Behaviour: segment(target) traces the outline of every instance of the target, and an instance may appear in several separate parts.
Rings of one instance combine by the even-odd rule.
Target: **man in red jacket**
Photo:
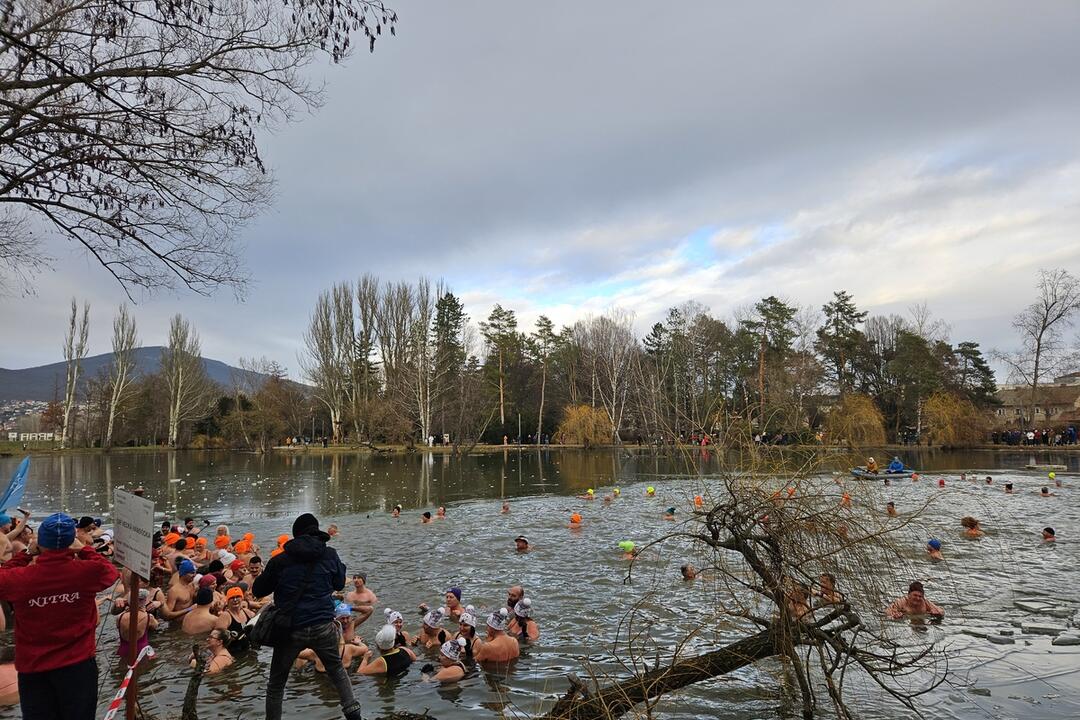
[[[12,602],[17,620],[15,632],[16,665],[22,714],[25,720],[64,718],[68,720],[92,720],[96,715],[98,670],[96,659],[95,631],[98,619],[95,595],[110,586],[120,577],[117,569],[91,546],[85,546],[75,538],[76,520],[62,513],[55,513],[41,523],[36,540],[25,553],[17,554],[0,568],[0,598]]]

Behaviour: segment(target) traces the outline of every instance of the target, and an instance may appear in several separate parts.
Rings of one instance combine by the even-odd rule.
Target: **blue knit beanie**
[[[59,550],[69,547],[75,539],[76,531],[76,521],[71,517],[63,513],[55,513],[44,520],[38,528],[38,544],[42,549]]]

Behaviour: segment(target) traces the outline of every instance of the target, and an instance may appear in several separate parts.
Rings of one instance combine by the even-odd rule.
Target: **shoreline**
[[[415,453],[426,453],[434,455],[454,455],[454,446],[360,445],[342,445],[274,446],[265,453],[246,448],[170,448],[166,446],[125,446],[108,449],[98,448],[85,448],[27,447],[24,451],[20,443],[0,442],[0,457],[73,455],[144,454],[167,452],[183,452],[271,454],[291,455],[302,454],[325,456],[337,455],[372,454],[397,455]],[[763,451],[791,451],[796,452],[821,451],[828,453],[860,454],[867,451],[896,453],[915,452],[965,452],[969,451],[1040,455],[1058,454],[1080,455],[1080,445],[1056,446],[1016,446],[987,444],[961,447],[935,445],[881,445],[863,449],[855,449],[842,445],[792,445],[760,446]],[[693,452],[702,450],[740,452],[747,448],[727,448],[686,444],[658,446],[630,444],[590,446],[563,444],[536,445],[532,444],[477,444],[467,454],[491,454],[501,452],[530,452],[554,450],[577,450],[639,452],[674,451]]]

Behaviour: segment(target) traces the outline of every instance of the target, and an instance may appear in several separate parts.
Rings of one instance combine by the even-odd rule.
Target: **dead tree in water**
[[[703,504],[680,529],[653,543],[687,542],[704,561],[700,582],[714,582],[718,610],[687,637],[696,637],[701,629],[723,623],[744,627],[748,636],[710,651],[687,656],[682,645],[662,661],[660,649],[642,645],[649,632],[631,628],[644,601],[630,614],[623,640],[617,641],[614,656],[631,658],[624,665],[631,676],[601,687],[591,688],[572,678],[571,689],[544,716],[544,720],[595,720],[615,718],[688,685],[712,679],[768,658],[782,658],[798,686],[803,718],[817,718],[822,694],[837,718],[854,717],[845,697],[845,679],[872,683],[903,706],[916,711],[915,698],[937,687],[946,678],[936,665],[941,659],[931,643],[907,647],[891,639],[881,614],[890,578],[879,577],[874,569],[898,564],[898,555],[887,539],[899,524],[887,525],[881,513],[861,512],[840,504],[833,489],[798,482],[773,490],[774,483],[747,475],[726,477],[715,501]],[[843,594],[822,583],[825,575],[840,578]],[[656,662],[642,665],[655,652]]]

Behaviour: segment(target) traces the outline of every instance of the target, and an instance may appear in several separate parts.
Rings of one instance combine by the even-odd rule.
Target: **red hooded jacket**
[[[0,568],[0,598],[13,603],[16,618],[15,637],[17,672],[24,673],[48,671],[85,661],[96,654],[95,632],[98,620],[95,598],[97,593],[111,586],[120,577],[117,569],[90,545],[78,551],[45,551],[35,557],[24,552],[16,554]]]

